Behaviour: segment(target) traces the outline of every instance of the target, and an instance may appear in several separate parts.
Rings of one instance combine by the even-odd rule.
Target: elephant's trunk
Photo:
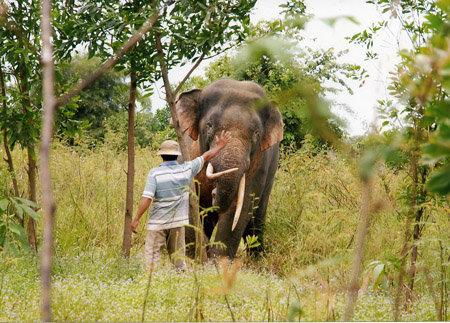
[[[233,231],[239,219],[242,209],[245,191],[245,173],[241,179],[239,186],[237,197],[237,203],[233,222],[231,231]],[[222,172],[214,173],[214,167],[210,162],[207,167],[206,174],[207,178],[213,180],[218,178],[226,174],[234,172],[238,170],[238,168],[234,168],[223,171]],[[214,189],[212,193],[213,203],[215,202],[217,189]]]
[[[213,168],[225,174],[216,180],[216,188],[213,193],[214,205],[219,206],[219,216],[223,224],[227,223],[228,230],[233,231],[238,223],[243,207],[245,192],[246,180],[245,175],[248,170],[250,158],[249,154],[240,140],[233,140],[222,152],[211,161]],[[231,168],[234,172],[228,172]]]

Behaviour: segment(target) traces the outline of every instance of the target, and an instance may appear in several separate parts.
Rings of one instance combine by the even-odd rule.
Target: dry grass
[[[233,292],[229,299],[238,320],[286,320],[298,304],[303,309],[302,320],[337,320],[342,316],[350,260],[354,246],[354,237],[360,213],[360,185],[357,166],[331,151],[316,152],[304,149],[296,152],[283,151],[268,209],[265,238],[266,255],[256,261],[246,258],[243,271],[237,275],[236,284],[242,285],[242,292]],[[120,265],[116,272],[105,265],[99,269],[93,264],[99,261],[98,253],[106,264],[118,263],[122,239],[126,183],[126,153],[117,149],[113,139],[106,144],[91,151],[84,142],[74,148],[55,141],[52,148],[53,189],[57,205],[55,238],[56,256],[54,273],[60,275],[54,288],[59,299],[55,301],[57,320],[139,320],[146,277],[140,270],[140,255],[144,241],[145,221],[141,221],[140,234],[134,237],[132,251],[132,268]],[[374,177],[373,192],[374,207],[380,210],[372,216],[364,262],[366,294],[361,294],[355,309],[355,320],[390,320],[391,298],[389,290],[372,289],[374,277],[368,264],[374,261],[384,263],[399,257],[403,236],[406,206],[401,197],[409,180],[403,172],[395,172],[379,163]],[[445,200],[427,202],[430,211],[420,248],[419,271],[416,293],[422,300],[410,308],[415,312],[405,313],[404,319],[434,320],[433,300],[429,297],[430,284],[426,282],[428,277],[436,296],[442,285],[442,272],[446,273],[448,282],[448,257],[450,245],[449,202]],[[181,286],[188,286],[183,295],[191,295],[195,286],[200,292],[204,318],[212,320],[229,320],[229,314],[222,297],[207,292],[219,287],[206,282],[214,271],[202,268],[199,281],[192,283],[187,276],[179,276]],[[157,301],[162,311],[149,307],[149,320],[193,320],[196,316],[188,316],[193,305],[191,297],[182,301],[175,296],[173,284],[164,285],[165,275],[174,276],[169,271],[160,278],[160,292],[169,291],[166,301]],[[136,149],[135,200],[137,207],[149,169],[158,165],[160,160],[151,149]],[[4,307],[9,314],[1,320],[38,320],[38,284],[28,284],[34,304],[26,303],[22,313],[14,312],[14,308]],[[106,282],[120,279],[119,289],[132,294],[134,287],[139,289],[137,300],[123,296],[123,304],[113,303],[125,311],[129,308],[133,314],[112,315],[108,294],[116,295]],[[21,191],[26,192],[25,154],[16,148],[14,158]],[[33,273],[16,282],[13,278],[3,287],[15,293],[8,298],[20,297],[24,281],[37,278],[37,268],[33,268]],[[3,180],[0,184],[4,194],[11,188],[5,162],[0,167]],[[76,315],[87,304],[99,310],[96,317]],[[73,300],[72,292],[63,288],[64,282],[71,282],[80,288],[76,290],[77,300]],[[107,285],[99,285],[88,280],[97,270]],[[1,265],[11,273],[20,271],[20,266],[8,266],[3,257]],[[98,293],[106,300],[99,305],[89,295]],[[222,302],[219,312],[210,310],[210,303]],[[172,304],[184,304],[182,312],[175,310]],[[71,257],[82,260],[69,266]],[[156,290],[150,297],[162,297]],[[34,310],[25,315],[27,305]]]

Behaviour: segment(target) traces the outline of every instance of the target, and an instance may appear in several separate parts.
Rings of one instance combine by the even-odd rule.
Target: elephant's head
[[[215,136],[224,129],[232,132],[232,140],[207,166],[207,174],[210,187],[216,187],[209,193],[214,195],[213,199],[214,205],[219,207],[218,212],[219,216],[216,240],[224,243],[229,250],[227,254],[234,256],[241,237],[249,221],[249,212],[251,201],[250,194],[258,195],[262,184],[257,181],[265,171],[266,164],[270,161],[264,159],[265,152],[282,140],[283,136],[283,127],[280,111],[267,98],[265,91],[255,83],[246,81],[240,82],[229,79],[220,79],[211,84],[203,90],[196,89],[191,91],[182,93],[179,97],[176,104],[180,125],[184,133],[188,135],[199,144],[200,154],[215,146]],[[238,171],[228,172],[226,171],[237,167]],[[210,185],[212,180],[216,185]]]

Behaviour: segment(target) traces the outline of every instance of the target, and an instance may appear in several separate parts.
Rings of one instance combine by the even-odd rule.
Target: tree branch
[[[155,31],[155,35],[157,54],[160,58],[160,62],[161,73],[165,89],[166,95],[166,99],[169,105],[170,110],[172,119],[176,132],[179,141],[181,152],[185,161],[190,160],[190,155],[189,150],[185,142],[182,130],[181,129],[175,106],[174,93],[172,90],[168,75],[168,70],[165,62],[165,58],[162,46],[161,37],[159,33]]]
[[[182,155],[184,161],[187,161],[191,159],[189,148],[180,125],[176,109],[174,97],[168,76],[168,70],[165,61],[165,57],[161,41],[161,37],[159,33],[155,31],[155,35],[157,54],[160,59],[160,67],[166,93],[166,99],[168,103],[174,127],[176,131]],[[195,229],[195,242],[196,258],[202,262],[207,261],[206,250],[203,246],[203,241],[202,237],[203,233],[198,210],[198,202],[195,194],[190,194],[189,199],[189,211],[193,221],[193,225],[201,230],[202,230],[202,233]],[[191,192],[196,192],[194,180],[190,184],[190,188]],[[196,63],[197,66],[203,58],[203,54]],[[194,69],[191,70],[183,82],[187,79]]]
[[[179,84],[175,90],[173,94],[176,97],[177,94],[180,90],[186,81],[190,76],[192,73],[199,65],[203,60],[205,56],[205,53],[202,53],[201,55],[194,65],[190,70]]]
[[[88,76],[81,82],[70,92],[58,98],[56,103],[57,107],[62,106],[68,103],[73,97],[77,95],[101,76],[107,71],[118,63],[124,54],[131,48],[137,44],[143,37],[153,26],[156,22],[159,17],[159,11],[157,11],[149,18],[137,32],[135,32],[128,42],[111,58],[106,62],[98,69],[94,72]]]

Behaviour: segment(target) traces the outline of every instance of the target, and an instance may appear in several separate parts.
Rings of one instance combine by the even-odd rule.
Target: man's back
[[[203,166],[203,158],[199,157],[191,161],[187,162],[183,164],[179,164],[175,161],[168,161],[164,162],[158,167],[154,168],[149,172],[143,196],[153,200],[147,229],[150,230],[159,230],[179,227],[189,223],[188,219],[189,197],[189,184],[195,175],[200,171]]]

